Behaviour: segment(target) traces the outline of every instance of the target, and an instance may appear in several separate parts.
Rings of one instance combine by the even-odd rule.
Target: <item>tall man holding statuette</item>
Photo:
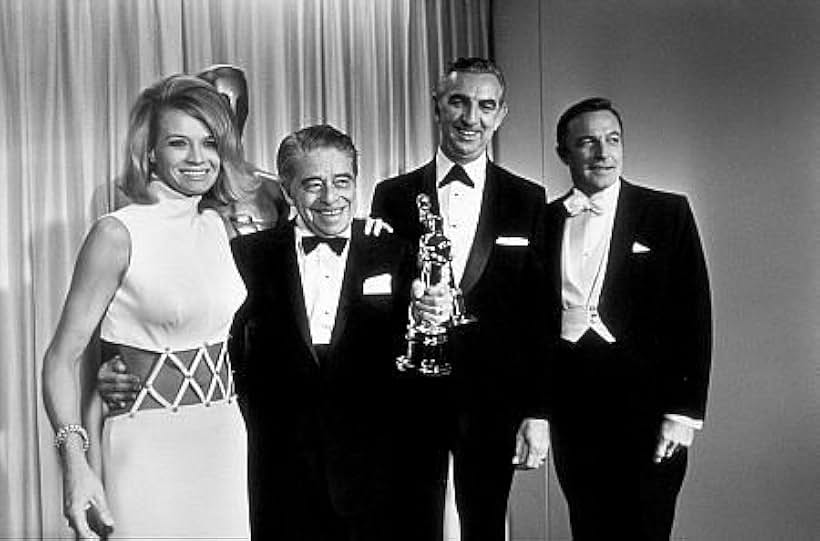
[[[488,159],[486,148],[507,114],[503,74],[491,61],[478,58],[461,58],[452,63],[438,83],[433,98],[441,142],[433,160],[418,169],[377,184],[371,214],[392,226],[397,234],[416,243],[423,231],[416,197],[426,193],[433,213],[442,217],[442,233],[450,240],[454,281],[463,297],[465,310],[477,321],[452,328],[447,350],[453,366],[452,374],[428,382],[429,392],[416,398],[426,413],[430,447],[419,456],[435,456],[439,477],[430,485],[429,502],[442,515],[448,451],[452,453],[456,500],[463,541],[505,539],[505,515],[514,466],[537,467],[547,454],[548,432],[544,411],[530,402],[530,393],[522,393],[534,356],[529,353],[525,322],[531,310],[528,297],[530,243],[545,208],[545,189],[505,170]]]
[[[624,132],[620,115],[607,99],[591,98],[573,105],[559,119],[557,130],[557,153],[569,169],[574,188],[547,207],[542,258],[549,270],[544,305],[550,308],[544,334],[550,339],[547,376],[542,381],[551,411],[550,425],[554,458],[559,481],[568,502],[573,536],[576,541],[609,539],[666,540],[670,537],[676,500],[686,470],[687,450],[704,419],[712,340],[710,293],[703,251],[692,213],[685,197],[637,186],[622,178]]]

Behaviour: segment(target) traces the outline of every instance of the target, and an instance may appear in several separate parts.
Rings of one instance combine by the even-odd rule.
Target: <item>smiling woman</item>
[[[156,175],[174,189],[186,195],[204,195],[216,182],[221,164],[216,142],[209,129],[200,121],[179,110],[170,109],[160,113],[156,143],[149,158],[154,167]]]
[[[235,399],[227,339],[234,313],[247,295],[233,261],[223,220],[209,205],[229,203],[246,167],[231,111],[213,86],[194,77],[172,76],[143,91],[132,111],[127,145],[130,156],[125,168],[126,192],[137,202],[100,218],[91,230],[80,253],[57,331],[46,353],[43,367],[44,397],[63,465],[65,515],[76,534],[83,538],[106,532],[120,538],[249,537],[245,427]],[[76,366],[97,326],[108,351],[119,353],[130,371],[145,382],[129,410],[108,410],[103,426],[82,426]],[[85,454],[91,446],[99,445],[103,473],[95,471]]]

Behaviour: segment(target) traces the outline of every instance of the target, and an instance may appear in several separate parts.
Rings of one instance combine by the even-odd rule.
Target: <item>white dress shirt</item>
[[[562,313],[561,338],[573,343],[577,342],[590,328],[610,344],[618,340],[609,330],[597,311],[608,262],[613,226],[621,184],[620,180],[607,188],[588,197],[574,187],[564,205],[569,209],[575,206],[592,207],[596,210],[583,210],[573,216],[568,216],[565,223],[561,259],[562,289]],[[665,418],[698,430],[702,428],[704,421],[679,414],[666,414]],[[686,444],[692,444],[690,439]]]
[[[295,231],[295,247],[312,342],[314,344],[329,344],[334,326],[349,249],[349,240],[339,256],[326,244],[320,244],[309,254],[305,254],[302,243],[302,237],[315,236],[304,225],[301,217],[297,217]],[[350,239],[350,227],[341,236]]]
[[[616,339],[605,325],[598,312],[598,306],[609,254],[609,250],[620,185],[619,181],[588,198],[575,187],[566,202],[579,201],[588,202],[599,211],[585,210],[566,218],[562,247],[561,263],[562,283],[562,315],[561,338],[576,343],[587,330],[591,329],[608,342],[613,343]]]
[[[444,235],[452,242],[452,264],[454,277],[457,284],[461,281],[472,246],[478,222],[486,179],[487,157],[485,153],[468,164],[462,166],[474,185],[472,188],[459,181],[451,182],[442,187],[438,187],[440,183],[455,164],[439,148],[436,155],[436,184],[440,213],[443,220]]]

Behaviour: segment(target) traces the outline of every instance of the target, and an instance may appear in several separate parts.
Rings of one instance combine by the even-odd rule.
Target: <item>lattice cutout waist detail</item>
[[[226,341],[220,344],[204,345],[196,349],[190,364],[186,365],[181,356],[182,352],[172,351],[168,348],[158,355],[134,402],[128,410],[128,414],[132,416],[139,410],[146,409],[166,408],[175,411],[182,405],[203,404],[207,406],[213,403],[232,400],[235,396],[234,378]],[[157,388],[156,384],[159,379],[168,376],[172,376],[177,379],[182,379],[177,390],[172,393],[164,392]],[[183,404],[183,398],[190,395],[189,390],[199,400],[191,403],[190,399]],[[217,351],[215,360],[212,349]]]

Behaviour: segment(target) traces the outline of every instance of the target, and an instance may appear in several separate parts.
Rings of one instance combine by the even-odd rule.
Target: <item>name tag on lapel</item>
[[[524,247],[529,245],[529,241],[528,238],[522,237],[515,237],[499,236],[496,240],[496,245],[503,246],[509,246]]]
[[[391,283],[392,279],[391,275],[388,273],[373,276],[365,279],[363,283],[363,295],[388,295],[392,293]]]

